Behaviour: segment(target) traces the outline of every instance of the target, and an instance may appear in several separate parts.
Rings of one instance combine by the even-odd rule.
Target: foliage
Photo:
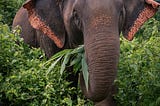
[[[25,0],[0,0],[0,18],[3,20],[0,20],[4,23],[8,23],[6,24],[11,25],[12,23],[13,17],[15,16],[16,12],[20,7]]]
[[[160,70],[160,42],[159,44],[160,38],[160,34],[159,30],[160,22],[153,18],[143,26],[141,32],[137,34],[137,37],[131,42],[126,41],[122,37],[121,42],[121,55],[119,65],[119,71],[118,78],[116,82],[118,84],[119,90],[118,94],[117,94],[116,98],[119,103],[119,106],[160,106]]]
[[[86,88],[88,91],[88,77],[89,73],[88,72],[88,68],[84,55],[84,45],[82,45],[74,49],[67,49],[60,52],[59,52],[53,56],[52,57],[50,60],[45,63],[45,65],[50,66],[48,69],[48,73],[55,68],[56,64],[60,63],[61,65],[60,70],[60,74],[62,75],[66,68],[69,67],[73,66],[75,74],[78,71],[82,71],[82,73],[85,83]]]
[[[49,64],[50,60],[46,60],[44,55],[40,50],[40,49],[31,48],[22,42],[24,41],[18,37],[19,30],[18,30],[14,32],[15,34],[12,33],[7,25],[1,24],[0,27],[0,67],[0,103],[6,103],[9,105],[13,105],[18,106],[22,104],[25,106],[32,105],[38,105],[60,106],[68,105],[66,106],[72,106],[74,101],[71,100],[71,96],[74,92],[78,92],[73,88],[69,88],[68,86],[70,83],[63,79],[67,78],[67,74],[65,74],[61,75],[59,71],[60,67],[59,66],[55,66],[54,70],[53,70],[48,73],[48,72],[50,65],[43,65],[48,62]],[[84,101],[83,99],[79,99],[83,97],[79,91],[78,102],[77,106],[85,105],[83,104],[87,101]]]

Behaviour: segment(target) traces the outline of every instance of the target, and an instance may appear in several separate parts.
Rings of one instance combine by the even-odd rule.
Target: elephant
[[[86,62],[88,66],[89,78],[88,90],[85,86],[83,77],[80,72],[80,83],[81,89],[86,98],[90,99],[97,106],[116,106],[116,103],[113,97],[115,89],[114,81],[117,75],[117,67],[119,59],[120,51],[120,41],[119,37],[122,31],[123,36],[129,41],[133,40],[134,36],[143,24],[156,13],[160,4],[152,0],[27,0],[23,5],[22,9],[29,18],[24,20],[29,22],[32,27],[28,26],[28,27],[32,28],[28,30],[40,31],[42,36],[46,36],[50,39],[54,46],[50,45],[45,46],[44,48],[52,48],[53,52],[52,55],[61,50],[72,48],[74,48],[81,44],[84,44]],[[30,35],[33,41],[36,34]],[[73,79],[77,81],[76,77]],[[25,40],[25,35],[23,36]],[[26,38],[26,43],[28,40]]]

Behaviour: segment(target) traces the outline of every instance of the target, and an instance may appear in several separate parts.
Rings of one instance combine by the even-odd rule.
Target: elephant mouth
[[[134,36],[145,22],[152,17],[153,17],[155,13],[156,13],[158,9],[151,7],[153,6],[148,5],[147,4],[143,10],[142,10],[138,16],[138,17],[134,22],[134,23],[127,32],[127,35],[126,33],[125,38],[129,40],[129,41],[133,40]]]

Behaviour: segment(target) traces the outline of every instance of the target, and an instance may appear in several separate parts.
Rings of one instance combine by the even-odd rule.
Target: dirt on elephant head
[[[61,41],[52,30],[47,24],[46,26],[46,24],[33,10],[32,13],[29,17],[29,20],[33,28],[40,30],[55,42],[56,45],[60,48],[64,47],[63,46],[63,42],[61,42]]]
[[[158,10],[150,6],[146,5],[145,7],[140,13],[138,17],[130,29],[128,33],[127,39],[130,40],[132,40],[135,34],[145,22],[149,19],[154,16],[154,15],[157,11]]]

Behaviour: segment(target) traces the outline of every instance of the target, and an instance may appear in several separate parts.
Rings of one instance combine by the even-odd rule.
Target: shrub
[[[30,47],[25,44],[24,44],[22,39],[20,39],[18,35],[19,31],[18,31],[14,34],[10,31],[9,27],[6,25],[1,24],[0,27],[0,45],[1,43],[0,50],[0,99],[0,103],[6,103],[9,105],[18,106],[23,104],[23,106],[34,105],[42,105],[57,106],[61,105],[61,106],[65,105],[69,106],[73,105],[74,100],[72,102],[70,94],[71,96],[74,92],[78,92],[73,88],[69,88],[68,86],[70,83],[63,79],[65,79],[67,75],[68,74],[63,74],[63,77],[60,73],[59,70],[59,66],[56,66],[49,74],[47,71],[49,67],[48,67],[43,64],[47,62],[44,55],[40,49],[32,48],[28,48]],[[78,102],[77,106],[85,105],[83,104],[87,101],[85,101],[79,97],[82,97],[80,91],[79,94]]]
[[[2,18],[1,22],[2,20],[2,22],[7,24],[10,25],[12,24],[13,17],[15,16],[16,12],[20,7],[25,0],[0,0],[0,18]]]
[[[119,102],[119,106],[159,106],[160,104],[160,53],[160,42],[159,44],[160,38],[160,34],[159,30],[160,22],[155,20],[154,18],[153,18],[142,27],[141,33],[137,34],[137,38],[136,38],[131,42],[126,41],[122,37],[121,42],[121,53],[119,65],[119,71],[118,78],[116,82],[117,84],[118,82],[119,91],[116,97],[118,102]]]

